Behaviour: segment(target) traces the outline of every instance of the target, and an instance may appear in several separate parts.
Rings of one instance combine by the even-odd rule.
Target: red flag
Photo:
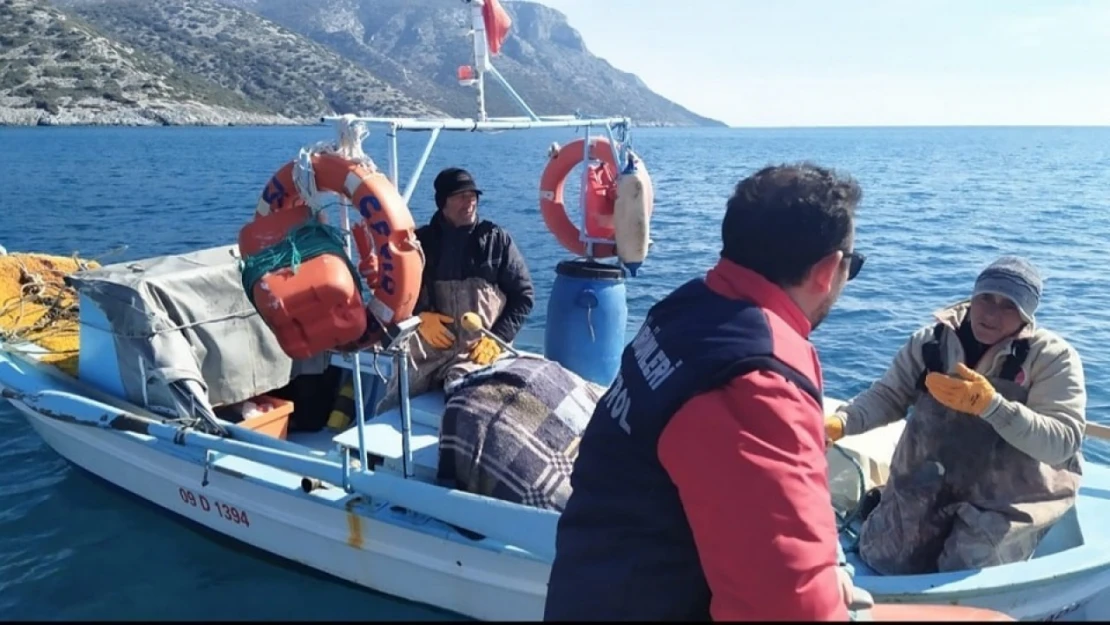
[[[511,17],[501,6],[497,0],[484,0],[482,11],[484,26],[486,33],[489,51],[493,56],[498,54],[504,41],[507,37],[512,23]]]

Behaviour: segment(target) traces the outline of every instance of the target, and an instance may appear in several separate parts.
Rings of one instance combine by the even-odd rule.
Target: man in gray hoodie
[[[1047,530],[1074,505],[1082,471],[1081,443],[1084,435],[1086,399],[1083,368],[1077,351],[1057,334],[1035,325],[1034,314],[1041,298],[1042,281],[1037,270],[1023,258],[1002,257],[982,271],[968,300],[936,312],[936,323],[915,331],[882,378],[826,419],[826,434],[830,440],[861,433],[903,418],[914,408],[892,458],[890,479],[880,492],[879,503],[863,522],[859,543],[860,557],[880,574],[897,575],[973,569],[1028,559]]]

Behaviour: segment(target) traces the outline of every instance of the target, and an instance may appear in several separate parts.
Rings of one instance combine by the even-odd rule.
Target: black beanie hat
[[[434,180],[435,198],[437,209],[442,209],[448,197],[457,193],[468,191],[473,191],[479,196],[483,193],[476,185],[470,173],[464,169],[452,167],[441,171]]]

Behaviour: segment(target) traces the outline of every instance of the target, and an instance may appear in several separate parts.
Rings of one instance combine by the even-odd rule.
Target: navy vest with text
[[[763,310],[750,302],[728,298],[712,292],[701,278],[690,281],[651,308],[640,331],[624,351],[618,375],[597,406],[584,433],[572,476],[573,491],[558,524],[557,553],[550,575],[544,620],[709,620],[710,593],[678,493],[658,458],[657,447],[662,430],[681,406],[693,396],[725,385],[729,380],[752,370],[776,370],[821,403],[821,391],[811,379],[774,356],[771,332]],[[721,497],[740,496],[741,485],[721,482]]]

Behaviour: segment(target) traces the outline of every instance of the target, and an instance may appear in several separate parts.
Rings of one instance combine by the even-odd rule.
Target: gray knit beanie
[[[1042,294],[1042,279],[1037,269],[1025,259],[1013,256],[1004,256],[995,261],[982,271],[976,281],[972,296],[987,293],[1001,295],[1013,301],[1025,322],[1032,322]]]

